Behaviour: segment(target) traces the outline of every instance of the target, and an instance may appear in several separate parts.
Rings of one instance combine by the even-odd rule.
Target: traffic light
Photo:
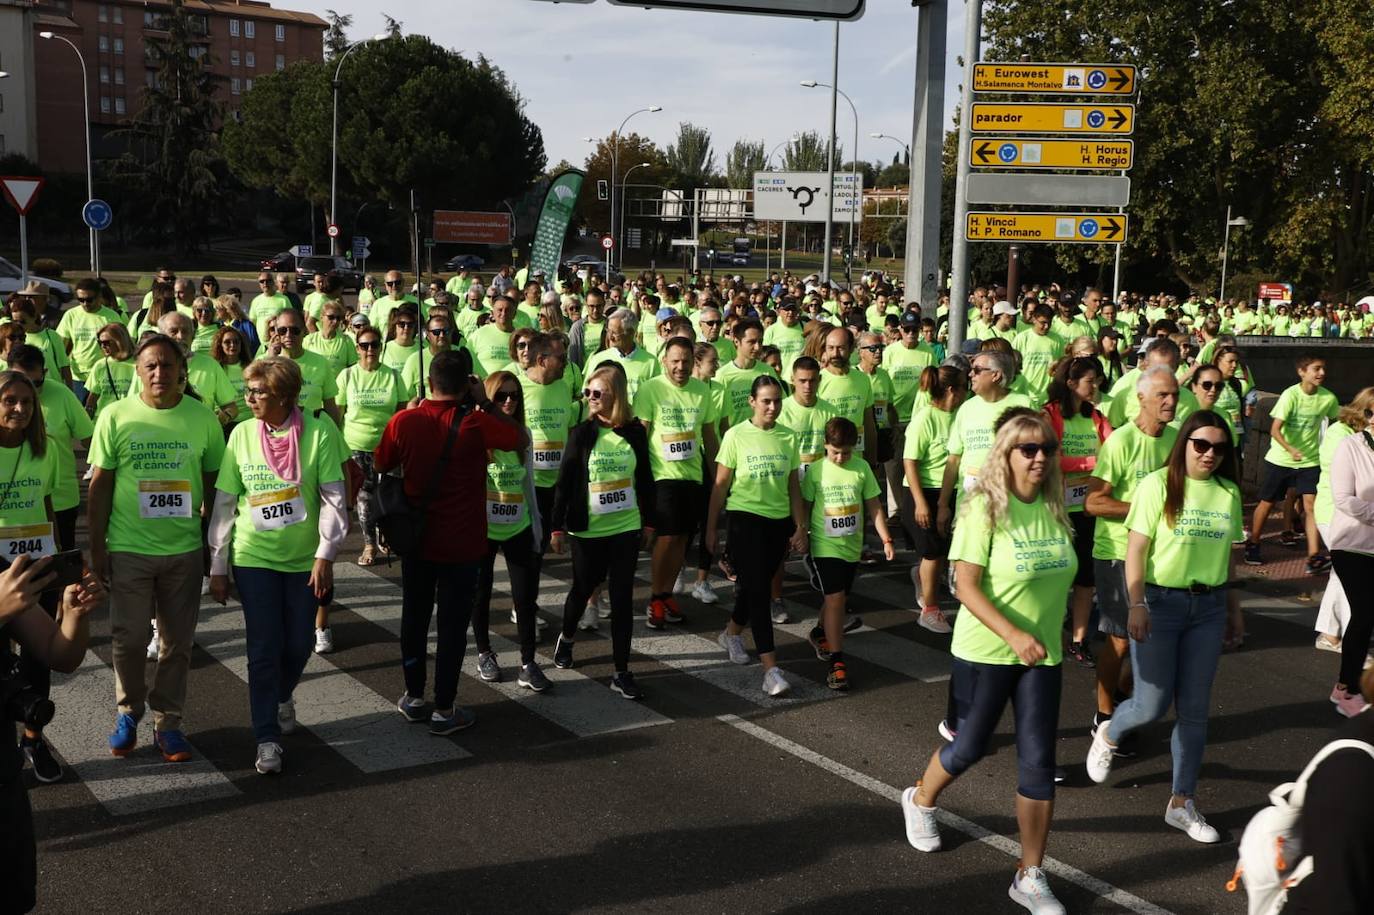
[[[606,179],[598,179],[597,184],[598,201],[605,201],[609,200],[608,182]]]

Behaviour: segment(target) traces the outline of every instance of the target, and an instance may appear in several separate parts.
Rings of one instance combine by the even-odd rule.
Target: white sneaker
[[[1113,748],[1107,741],[1106,735],[1110,722],[1110,718],[1100,723],[1094,733],[1091,745],[1087,755],[1086,766],[1088,776],[1095,783],[1103,783],[1110,774],[1113,758]]]
[[[157,660],[159,656],[159,634],[156,621],[154,620],[152,626],[152,631],[151,638],[147,646],[146,653],[147,660]]]
[[[792,687],[780,668],[774,667],[765,672],[762,688],[770,697],[778,697],[787,694]]]
[[[278,721],[281,734],[287,735],[295,732],[298,726],[294,698],[278,704]]]
[[[597,617],[602,620],[609,619],[611,615],[611,609],[607,598],[604,593],[598,593],[590,604],[596,611]]]
[[[689,593],[691,597],[704,604],[716,604],[720,600],[707,581],[697,581],[692,585]]]
[[[936,634],[948,634],[952,633],[952,628],[941,610],[937,607],[927,607],[921,610],[918,621],[921,627]]]
[[[936,815],[936,808],[919,806],[916,801],[917,787],[908,787],[902,794],[901,802],[905,823],[906,836],[910,845],[918,851],[927,852],[939,851],[942,847]]]
[[[947,719],[942,719],[937,726],[937,730],[942,739],[949,743],[954,743],[956,736],[956,732],[950,729]]]
[[[596,631],[599,627],[598,618],[596,609],[593,605],[588,604],[583,613],[578,624],[578,629],[585,631]]]
[[[674,584],[673,591],[673,595],[682,595],[687,593],[691,585],[694,578],[694,574],[689,576],[688,570],[684,569],[679,572]]]
[[[1200,843],[1212,844],[1220,841],[1221,837],[1218,831],[1207,823],[1205,818],[1196,810],[1193,799],[1188,799],[1182,807],[1173,807],[1171,803],[1166,809],[1165,823],[1184,832],[1191,838]]]
[[[334,645],[331,627],[321,628],[315,629],[315,643],[314,652],[318,654],[326,654],[334,651]]]
[[[731,662],[740,665],[746,665],[750,663],[750,658],[744,646],[742,635],[732,635],[723,630],[717,638],[717,643],[726,651]]]
[[[535,620],[536,633],[540,633],[544,632],[548,625],[547,620],[540,616],[536,609]],[[512,625],[518,626],[518,617],[515,609],[513,607],[510,614],[510,621]]]
[[[210,580],[208,576],[203,576],[202,582],[201,595],[202,597],[210,595]]]
[[[1320,633],[1315,637],[1314,646],[1317,650],[1327,651],[1339,654],[1341,651],[1341,638],[1325,633]]]
[[[282,768],[282,749],[280,745],[274,742],[269,741],[258,744],[255,768],[261,774],[278,774]]]
[[[1009,897],[1033,913],[1040,915],[1065,915],[1066,910],[1053,894],[1043,871],[1040,867],[1029,867],[1015,874],[1008,891]]]
[[[922,598],[922,592],[920,576],[920,564],[918,563],[910,568],[910,578],[913,586],[914,598],[915,603],[919,606]]]
[[[784,603],[781,599],[773,599],[771,606],[771,618],[773,623],[778,624],[784,624],[790,622],[790,615]]]

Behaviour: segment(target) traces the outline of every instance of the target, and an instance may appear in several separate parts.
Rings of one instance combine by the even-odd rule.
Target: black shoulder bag
[[[455,411],[443,449],[419,504],[415,505],[405,493],[403,477],[391,473],[379,474],[373,496],[377,518],[377,527],[381,538],[393,553],[405,557],[418,554],[424,542],[427,508],[435,496],[447,466],[459,432],[459,426],[468,412],[460,406]]]

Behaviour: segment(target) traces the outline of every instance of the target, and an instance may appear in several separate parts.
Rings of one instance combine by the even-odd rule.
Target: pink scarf
[[[289,483],[300,483],[301,477],[299,450],[299,441],[303,423],[300,407],[294,407],[283,427],[287,433],[284,437],[270,435],[268,423],[259,422],[259,440],[261,449],[268,466],[282,480]]]

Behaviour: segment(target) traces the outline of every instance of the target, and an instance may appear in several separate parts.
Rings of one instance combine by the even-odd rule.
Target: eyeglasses
[[[528,340],[521,340],[516,343],[516,349],[528,349]]]
[[[1052,458],[1057,452],[1059,447],[1057,443],[1046,443],[1035,442],[1031,443],[1023,443],[1013,446],[1022,456],[1028,460],[1033,460],[1038,454],[1043,453],[1047,459]]]
[[[1210,391],[1221,388],[1223,386],[1223,382],[1219,381],[1199,381],[1195,383],[1205,391]]]
[[[116,341],[111,339],[106,338],[106,339],[98,339],[98,345],[102,348],[112,347],[116,346]]]
[[[193,312],[200,314],[214,314],[215,310],[213,307],[195,307]]]
[[[415,328],[418,324],[413,321],[397,321],[395,325],[396,328]]]
[[[379,341],[357,342],[357,348],[363,350],[375,350],[379,349],[381,345]]]
[[[300,336],[304,334],[304,329],[298,326],[292,325],[280,326],[274,328],[274,332],[280,336]]]
[[[272,395],[268,390],[260,388],[245,388],[244,395],[245,399],[266,399]]]
[[[327,320],[335,321],[342,320],[343,315],[335,313],[322,313],[322,317]]]
[[[607,395],[610,393],[599,389],[584,388],[583,392],[583,396],[589,400],[594,401],[598,401],[602,399],[603,395]]]
[[[971,377],[975,377],[983,373],[996,371],[996,369],[983,366],[975,365],[971,367],[970,374]]]
[[[271,282],[269,278],[260,278],[256,281],[260,284],[267,284]]]
[[[1230,443],[1224,441],[1220,442],[1213,442],[1207,439],[1195,437],[1190,437],[1189,440],[1195,453],[1200,455],[1204,455],[1215,450],[1219,455],[1226,446]]]
[[[492,399],[497,403],[503,403],[516,401],[520,399],[522,391],[509,391],[501,390],[496,393]]]

